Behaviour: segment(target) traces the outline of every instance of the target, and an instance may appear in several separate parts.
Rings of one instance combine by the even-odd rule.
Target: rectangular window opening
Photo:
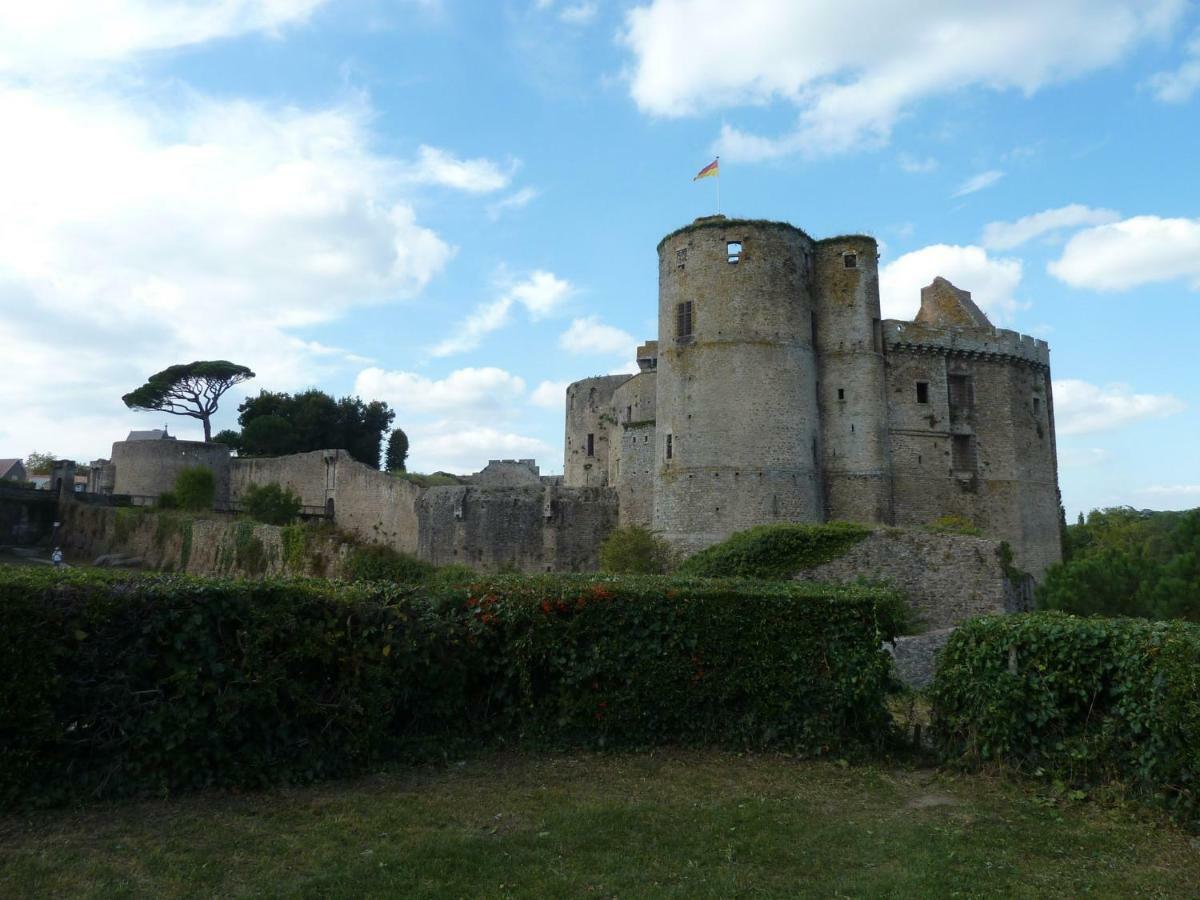
[[[974,439],[969,435],[952,435],[952,469],[957,472],[967,472],[974,471],[976,467]]]
[[[676,251],[676,264],[678,270],[684,270],[686,265],[687,255],[687,248],[682,248]]]
[[[669,434],[666,437],[666,446],[665,455],[668,460],[673,459],[673,435]]]
[[[845,400],[845,391],[843,388],[839,388],[837,392],[837,396],[838,400]]]
[[[1033,411],[1036,416],[1040,413],[1040,398],[1034,396],[1033,401]]]
[[[916,382],[916,390],[917,402],[921,404],[927,404],[929,401],[929,386],[927,382]]]
[[[676,308],[677,316],[677,338],[685,338],[693,336],[693,304],[691,300],[677,304]]]
[[[854,269],[858,267],[857,254],[853,252],[848,252],[843,254],[844,267],[847,269]]]
[[[742,252],[742,242],[738,241],[731,241],[727,243],[727,259],[730,264],[738,264]]]
[[[587,451],[586,455],[589,457],[594,457],[594,434],[590,432],[587,436]]]
[[[972,382],[969,375],[948,375],[947,380],[949,404],[952,410],[969,410],[973,405],[973,395]]]
[[[627,405],[626,412],[626,421],[628,422],[632,421],[632,407]]]

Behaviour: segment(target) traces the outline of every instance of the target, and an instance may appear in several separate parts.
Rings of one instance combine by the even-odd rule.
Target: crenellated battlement
[[[882,322],[885,345],[889,351],[901,352],[938,354],[971,358],[1007,359],[1049,369],[1049,347],[1046,341],[1008,329],[956,327],[892,320]]]

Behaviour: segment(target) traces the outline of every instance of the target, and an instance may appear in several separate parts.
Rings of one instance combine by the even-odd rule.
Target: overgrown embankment
[[[415,588],[388,583],[221,579],[0,568],[0,605],[6,612],[0,636],[0,802],[52,802],[182,790],[213,785],[252,787],[275,781],[300,782],[361,771],[383,760],[493,745],[645,747],[671,744],[780,749],[819,754],[877,744],[888,735],[888,659],[879,646],[896,632],[899,600],[890,592],[860,588],[658,578],[507,577]]]

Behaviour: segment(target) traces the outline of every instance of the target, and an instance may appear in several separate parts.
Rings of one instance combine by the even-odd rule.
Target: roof
[[[20,459],[0,459],[0,479],[9,477],[11,471],[18,465],[22,465],[23,470],[23,461]]]
[[[125,441],[169,440],[175,440],[175,438],[167,433],[166,427],[165,429],[141,430],[135,430],[130,432]]]

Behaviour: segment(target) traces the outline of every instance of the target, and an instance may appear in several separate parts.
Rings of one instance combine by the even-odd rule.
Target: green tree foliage
[[[24,466],[27,476],[42,475],[47,475],[51,474],[56,457],[53,454],[37,452],[36,451],[29,454],[24,462]]]
[[[320,390],[311,389],[296,395],[264,391],[239,405],[239,419],[242,429],[238,439],[239,453],[244,456],[274,456],[325,449],[345,449],[354,459],[379,469],[383,436],[391,426],[396,414],[382,401],[365,402],[357,397],[344,397],[339,400]]]
[[[672,555],[669,545],[661,538],[649,530],[638,527],[617,528],[605,539],[600,548],[600,568],[605,572],[617,574],[664,575],[671,569]]]
[[[246,367],[222,360],[212,361],[200,361],[172,366],[151,376],[146,384],[122,397],[123,402],[131,409],[160,411],[199,419],[203,424],[205,442],[211,440],[211,417],[217,410],[220,397],[230,388],[255,377],[255,373]]]
[[[243,498],[243,508],[247,515],[264,524],[283,526],[288,525],[295,521],[299,515],[302,507],[301,500],[297,495],[275,482],[262,485],[251,485],[246,491]]]
[[[231,450],[240,451],[241,447],[241,435],[237,430],[225,429],[216,434],[213,438],[213,442],[226,444]]]
[[[1040,608],[1078,613],[1162,619],[1182,618],[1200,622],[1200,510],[1181,512],[1150,512],[1125,507],[1091,511],[1084,523],[1067,526],[1068,560],[1049,569],[1037,595]]]
[[[435,574],[436,566],[383,545],[372,544],[357,547],[352,551],[343,568],[346,577],[353,580],[392,582],[402,584],[419,584],[427,581]]]
[[[215,480],[212,470],[204,466],[194,466],[182,469],[177,476],[173,492],[178,508],[190,511],[207,511],[213,508],[215,496]]]
[[[386,467],[388,472],[406,472],[406,462],[409,450],[409,443],[406,433],[401,429],[394,429],[391,434],[388,441],[386,459]]]

